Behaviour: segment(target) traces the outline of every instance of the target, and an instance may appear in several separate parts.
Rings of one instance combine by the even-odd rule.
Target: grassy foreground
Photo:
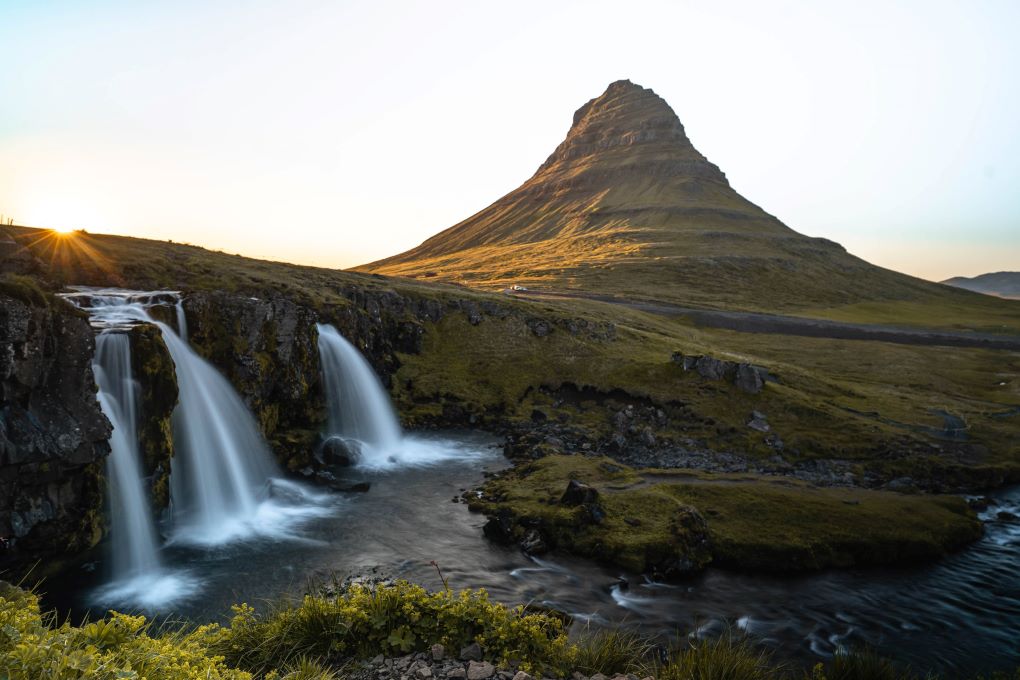
[[[327,680],[351,676],[357,670],[354,662],[382,654],[392,657],[426,649],[437,643],[454,650],[475,641],[483,647],[485,658],[503,668],[519,669],[536,677],[566,677],[576,671],[585,676],[625,674],[669,680],[905,680],[922,677],[870,652],[847,652],[807,670],[779,663],[749,639],[728,634],[713,640],[678,639],[665,649],[629,631],[603,631],[569,639],[561,616],[491,602],[483,590],[431,593],[405,582],[371,589],[355,586],[331,598],[307,596],[298,604],[282,605],[260,616],[248,605],[237,605],[231,624],[157,630],[143,617],[112,612],[106,618],[74,627],[41,613],[36,595],[0,581],[0,677],[12,680],[47,678],[54,680],[88,679],[233,680]],[[1020,678],[1020,669],[1015,675],[997,674],[990,678]]]

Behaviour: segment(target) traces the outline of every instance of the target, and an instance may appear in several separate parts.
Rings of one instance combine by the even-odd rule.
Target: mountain
[[[994,272],[972,277],[955,277],[942,281],[943,284],[972,291],[1009,299],[1020,299],[1020,272]]]
[[[576,111],[567,137],[529,180],[485,209],[407,252],[359,267],[361,271],[400,276],[437,279],[496,289],[516,284],[544,289],[569,289],[706,306],[748,309],[791,309],[829,306],[879,300],[914,300],[947,295],[944,287],[873,266],[849,254],[837,243],[799,234],[733,190],[723,172],[693,146],[676,114],[664,100],[649,89],[621,79]]]

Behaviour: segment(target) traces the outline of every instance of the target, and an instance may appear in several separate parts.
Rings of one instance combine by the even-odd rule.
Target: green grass
[[[213,624],[186,627],[154,626],[146,618],[112,612],[102,619],[73,625],[41,612],[36,595],[0,581],[0,677],[11,680],[122,680],[147,678],[163,680],[333,680],[357,675],[357,661],[381,654],[396,656],[428,650],[436,641],[452,649],[471,640],[481,644],[486,659],[506,669],[510,660],[539,677],[567,678],[574,670],[589,675],[632,672],[642,678],[652,674],[660,680],[912,680],[920,675],[867,651],[846,651],[807,672],[792,664],[780,663],[753,640],[730,631],[717,638],[701,640],[678,635],[667,643],[669,651],[664,660],[654,653],[656,642],[631,631],[580,631],[573,643],[567,640],[560,616],[492,603],[482,591],[430,593],[403,582],[370,590],[356,587],[329,597],[309,596],[296,603],[283,603],[259,613],[243,604],[235,608],[235,616],[228,626]],[[986,680],[1018,680],[1020,669],[1014,674],[996,673]]]
[[[494,515],[503,509],[529,526],[538,521],[547,540],[562,550],[606,561],[640,573],[683,558],[696,566],[714,563],[753,570],[788,571],[908,562],[937,558],[980,537],[982,526],[961,498],[952,496],[911,495],[860,489],[815,487],[795,480],[749,475],[718,475],[684,470],[638,471],[604,458],[577,456],[549,456],[504,473],[485,484],[482,498],[471,502],[473,508]],[[598,488],[605,517],[600,524],[580,521],[581,510],[558,502],[571,478]],[[700,517],[707,524],[708,548],[697,541]],[[519,524],[515,532],[522,536],[525,530]]]
[[[786,675],[789,670],[773,661],[771,654],[756,646],[749,638],[727,633],[717,638],[702,640],[693,640],[686,644],[678,646],[671,650],[668,662],[658,667],[655,674],[658,680],[768,680]]]
[[[0,279],[0,293],[21,301],[32,306],[43,307],[48,307],[52,297],[41,288],[36,280],[30,277],[10,273],[6,273]]]
[[[458,315],[448,316],[430,330],[422,354],[403,356],[394,381],[394,399],[410,424],[438,417],[447,405],[459,405],[483,422],[490,415],[526,420],[535,408],[605,434],[609,417],[595,404],[562,403],[555,391],[565,384],[587,386],[606,394],[618,388],[637,398],[645,398],[671,412],[670,425],[655,434],[660,440],[693,437],[718,450],[734,450],[754,457],[774,455],[761,436],[745,427],[751,410],[763,411],[785,444],[785,459],[835,458],[854,461],[884,478],[907,476],[934,480],[943,488],[995,486],[1008,479],[1020,479],[1020,416],[1002,416],[1020,406],[1020,353],[1013,352],[750,334],[697,328],[676,320],[586,303],[555,302],[536,307],[535,313],[551,318],[582,317],[617,324],[613,341],[596,341],[557,330],[545,338],[536,338],[519,320],[487,320],[475,327]],[[748,395],[723,382],[707,382],[693,372],[685,373],[668,359],[677,350],[763,365],[779,378],[758,395]],[[940,409],[961,417],[968,425],[966,443],[942,440]]]
[[[1012,334],[1020,334],[1020,301],[976,295],[947,300],[858,302],[854,304],[822,308],[807,309],[801,313],[805,316],[860,323],[877,323],[901,326]]]

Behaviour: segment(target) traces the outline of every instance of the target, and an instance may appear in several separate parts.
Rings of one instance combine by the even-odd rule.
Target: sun
[[[69,234],[73,232],[73,227],[61,226],[63,227],[56,227],[51,230],[59,234]]]

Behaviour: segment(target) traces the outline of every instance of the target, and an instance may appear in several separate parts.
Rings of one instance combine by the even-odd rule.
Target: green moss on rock
[[[151,480],[150,493],[155,512],[169,506],[171,465],[174,449],[171,417],[178,400],[178,389],[174,364],[158,328],[148,325],[132,328],[131,335],[133,372],[140,386],[140,409],[138,429],[139,445],[147,475]]]

